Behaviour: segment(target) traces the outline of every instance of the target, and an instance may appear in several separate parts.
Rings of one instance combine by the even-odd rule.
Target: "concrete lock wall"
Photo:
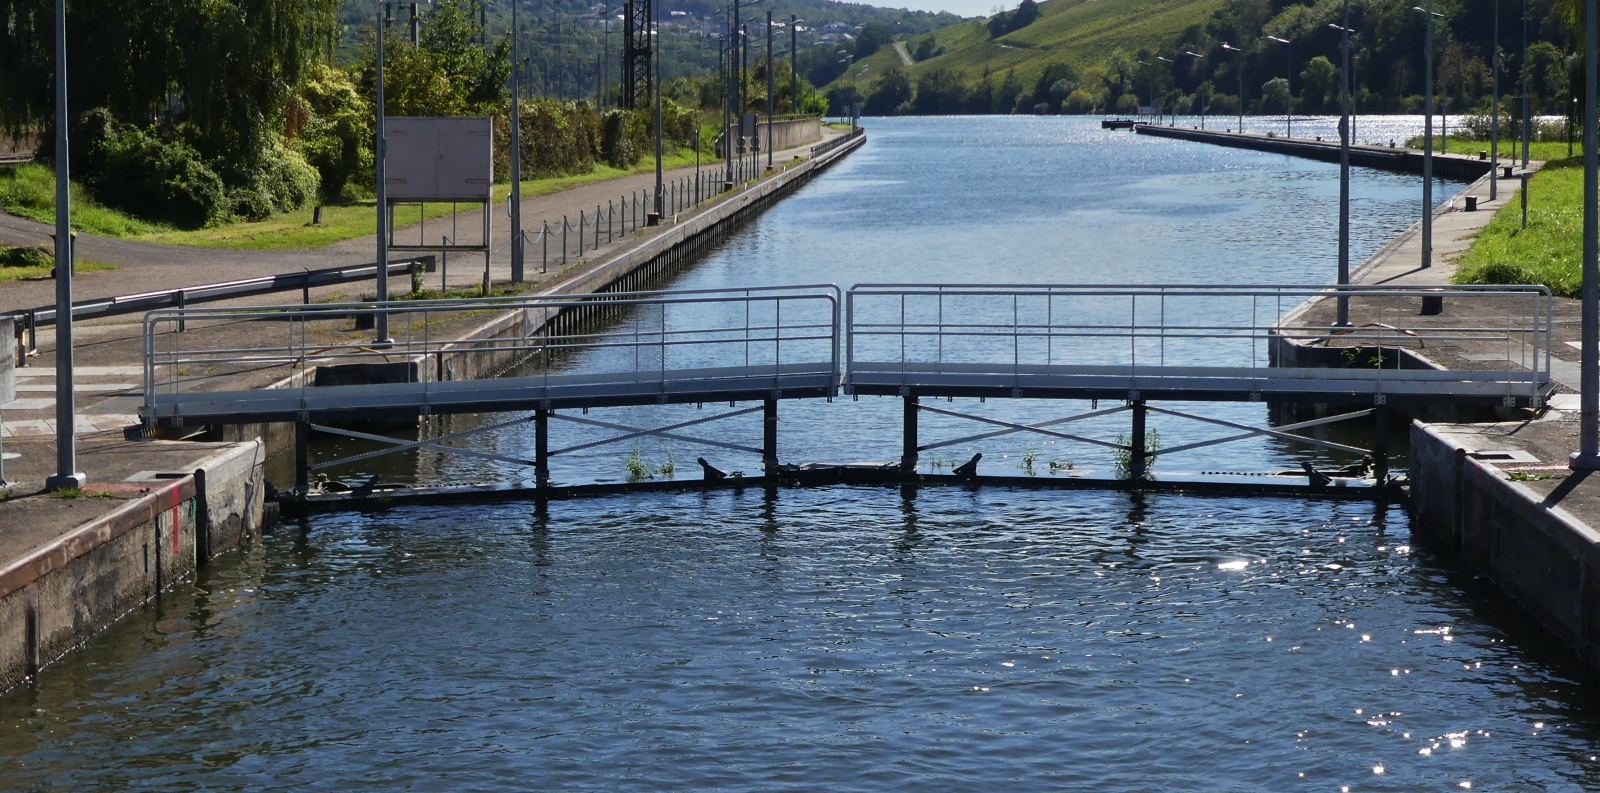
[[[775,152],[814,143],[822,139],[821,118],[808,118],[771,122],[772,146]],[[725,136],[718,140],[715,148],[716,156],[727,157],[723,147],[724,141],[731,139],[737,141],[739,132],[737,124],[729,126]],[[760,121],[757,130],[760,140],[760,148],[764,153],[768,146],[768,122]]]
[[[1600,671],[1600,570],[1600,535],[1559,507],[1546,505],[1541,495],[1470,456],[1476,451],[1423,424],[1413,423],[1410,433],[1411,508],[1415,528],[1454,549],[1472,566],[1487,576],[1562,641],[1576,649],[1591,670]]]
[[[234,548],[258,531],[262,517],[264,445],[257,440],[225,445],[197,465],[194,471],[153,483],[151,491],[39,548],[0,571],[0,688],[8,688],[25,680],[162,591],[192,575],[198,565],[218,553]]]

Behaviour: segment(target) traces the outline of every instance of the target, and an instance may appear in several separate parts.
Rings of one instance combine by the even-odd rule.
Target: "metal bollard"
[[[1520,180],[1520,196],[1522,219],[1522,228],[1526,230],[1527,226],[1528,197],[1529,173],[1522,173]]]
[[[541,232],[542,254],[542,261],[541,274],[548,273],[548,244],[549,236],[548,221],[543,221]]]
[[[562,256],[562,264],[566,265],[567,261],[568,243],[568,232],[569,224],[567,216],[563,215],[563,233]]]
[[[580,258],[583,256],[584,250],[584,238],[585,222],[584,211],[580,209],[580,223],[578,231],[579,246],[578,250],[578,254]]]
[[[608,198],[607,211],[607,240],[608,244],[612,243],[614,238],[614,229],[615,211],[613,203]]]
[[[597,202],[595,216],[596,220],[594,228],[594,243],[592,247],[593,249],[597,249],[600,244],[599,240],[600,232],[599,224],[600,214],[600,209]]]

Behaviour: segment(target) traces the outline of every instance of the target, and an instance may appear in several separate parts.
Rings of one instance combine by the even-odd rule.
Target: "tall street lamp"
[[[797,18],[797,16],[792,14],[789,26],[791,35],[791,72],[792,104],[791,111],[798,116],[800,112],[800,90],[798,81],[797,60],[797,39],[798,25],[804,21]]]
[[[520,111],[520,85],[518,65],[520,29],[518,22],[518,8],[521,0],[511,0],[512,12],[511,35],[512,43],[510,148],[511,183],[510,212],[511,238],[511,279],[513,283],[521,283],[524,279],[524,241],[522,235],[521,202]]]
[[[1493,54],[1491,59],[1492,77],[1492,108],[1491,147],[1490,200],[1495,200],[1497,196],[1499,121],[1499,77],[1501,70],[1501,54],[1498,41],[1499,19],[1499,0],[1493,3],[1494,16],[1493,31]]]
[[[1196,95],[1200,103],[1200,129],[1205,130],[1205,98],[1202,92],[1204,85],[1204,80],[1201,85],[1197,87]],[[1203,64],[1204,56],[1191,51],[1186,51],[1181,54],[1200,60]]]
[[[1177,63],[1173,60],[1163,56],[1157,55],[1156,59],[1165,63],[1174,65]],[[1176,99],[1173,100],[1174,110],[1172,124],[1175,124],[1175,113]],[[1159,117],[1158,122],[1159,124]]]
[[[1349,255],[1350,193],[1349,149],[1351,136],[1350,57],[1349,0],[1344,0],[1341,33],[1341,52],[1342,56],[1341,77],[1341,119],[1339,127],[1340,139],[1340,223],[1338,243],[1338,265],[1337,280],[1340,287],[1348,287],[1350,280]],[[1336,326],[1349,327],[1348,295],[1342,294],[1337,302]]]
[[[775,77],[773,71],[773,29],[772,10],[767,10],[766,39],[767,112],[767,171],[773,170],[773,146],[774,140],[773,119],[775,107]]]
[[[55,0],[55,88],[56,136],[55,145],[56,197],[55,271],[56,289],[56,374],[57,471],[46,479],[45,487],[52,491],[82,487],[87,481],[86,474],[76,471],[72,295],[72,280],[74,257],[70,220],[70,177],[69,170],[65,0]]]
[[[1286,77],[1288,92],[1288,97],[1286,101],[1286,138],[1292,138],[1292,106],[1293,102],[1292,83],[1292,40],[1271,36],[1265,36],[1269,40],[1286,46]]]
[[[1432,128],[1434,107],[1433,66],[1434,53],[1433,36],[1435,20],[1444,16],[1432,11],[1432,0],[1428,0],[1427,8],[1413,6],[1412,10],[1425,15],[1427,26],[1425,37],[1425,124],[1423,172],[1423,200],[1421,268],[1431,268],[1432,244],[1432,224],[1433,206],[1432,195],[1433,153]]]
[[[655,180],[653,210],[647,218],[647,225],[659,225],[664,217],[663,172],[663,147],[661,77],[661,48],[664,40],[660,38],[660,2],[652,2],[651,40],[652,80],[654,91],[655,153]]]
[[[1597,19],[1600,15],[1596,0],[1587,0],[1584,116],[1584,195],[1582,280],[1582,326],[1580,426],[1580,449],[1570,458],[1569,467],[1581,470],[1600,470],[1600,364],[1600,304],[1600,217],[1596,214],[1600,203],[1600,176],[1597,159],[1597,34]]]
[[[1238,99],[1238,132],[1243,133],[1242,115],[1243,111],[1245,86],[1244,75],[1244,50],[1225,42],[1220,45],[1224,50],[1232,51],[1238,53],[1239,90]]]

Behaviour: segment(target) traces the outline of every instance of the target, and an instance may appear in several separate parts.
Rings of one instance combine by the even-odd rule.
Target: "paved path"
[[[905,66],[913,66],[915,62],[906,49],[905,42],[897,41],[892,43],[894,50],[897,54]]]

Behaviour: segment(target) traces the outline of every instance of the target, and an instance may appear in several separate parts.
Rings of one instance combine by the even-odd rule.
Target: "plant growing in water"
[[[1048,463],[1049,471],[1053,473],[1073,470],[1075,465],[1073,461],[1062,462],[1053,460]]]
[[[668,478],[673,478],[675,471],[675,460],[671,451],[669,451],[664,462],[656,468],[654,473],[664,476]]]
[[[643,457],[640,449],[635,447],[626,461],[625,466],[629,476],[629,481],[640,481],[650,477],[650,467]]]
[[[1118,478],[1131,478],[1133,455],[1131,448],[1131,439],[1124,435],[1119,435],[1116,440],[1119,447],[1114,453],[1114,467]],[[1161,449],[1161,441],[1159,433],[1152,429],[1146,434],[1145,445],[1146,458],[1145,467],[1146,472],[1152,467],[1157,459],[1155,453]]]
[[[1035,447],[1028,447],[1024,452],[1019,467],[1030,475],[1034,475],[1034,464],[1039,455],[1039,449]]]

